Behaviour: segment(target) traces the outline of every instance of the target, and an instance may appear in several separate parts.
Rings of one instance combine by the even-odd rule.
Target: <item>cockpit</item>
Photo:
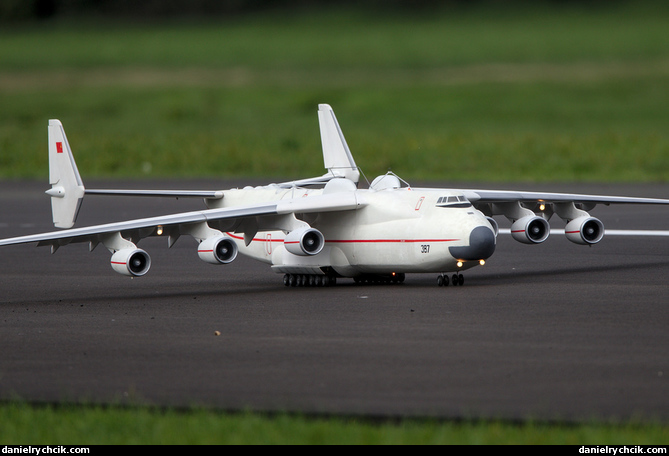
[[[436,205],[438,207],[445,207],[454,208],[452,207],[463,208],[472,207],[471,202],[464,196],[460,195],[456,196],[455,195],[451,196],[444,196],[439,198]]]

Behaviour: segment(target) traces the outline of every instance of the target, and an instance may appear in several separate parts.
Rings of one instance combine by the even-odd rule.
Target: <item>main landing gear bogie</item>
[[[283,278],[283,282],[286,287],[324,287],[336,285],[336,277],[328,275],[304,274],[285,274]]]
[[[325,287],[337,285],[337,276],[328,274],[323,275],[311,274],[285,274],[283,277],[283,284],[287,287]],[[373,274],[358,276],[354,278],[355,284],[402,284],[405,279],[405,274],[401,273],[394,273],[392,274]]]
[[[437,283],[439,287],[448,286],[452,282],[453,286],[464,285],[464,276],[461,274],[453,274],[451,278],[446,274],[440,274],[437,278]]]

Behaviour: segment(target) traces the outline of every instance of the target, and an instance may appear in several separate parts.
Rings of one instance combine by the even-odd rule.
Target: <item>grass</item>
[[[273,70],[280,68],[300,69],[385,68],[430,68],[486,62],[504,62],[508,63],[637,60],[665,58],[667,53],[666,20],[669,10],[665,2],[644,0],[639,2],[608,2],[608,6],[590,7],[575,4],[550,7],[544,2],[506,2],[502,5],[481,1],[478,6],[457,9],[447,8],[433,12],[420,11],[398,14],[349,9],[308,10],[300,14],[293,11],[250,16],[225,21],[142,24],[136,23],[109,24],[82,20],[57,22],[26,28],[10,28],[2,33],[3,46],[0,52],[0,69],[85,68],[129,66],[226,68],[243,67]]]
[[[370,87],[323,91],[293,88],[188,88],[146,89],[112,88],[3,95],[5,109],[0,115],[0,174],[5,177],[41,178],[47,174],[45,126],[49,117],[62,119],[83,176],[180,176],[282,176],[298,178],[323,174],[316,110],[318,102],[332,103],[359,166],[371,177],[391,169],[408,179],[607,181],[669,181],[669,135],[664,127],[669,121],[669,79],[651,78],[619,82],[568,84],[540,82],[529,84],[480,83],[474,86],[397,88],[389,105],[387,90]]]
[[[139,25],[57,22],[36,27],[10,28],[0,33],[0,178],[44,178],[47,173],[45,129],[49,117],[62,119],[84,177],[238,177],[297,178],[323,174],[316,111],[318,102],[332,104],[359,165],[370,178],[391,169],[408,180],[588,181],[665,182],[669,180],[669,40],[665,30],[669,9],[663,2],[639,2],[608,7],[582,6],[507,8],[491,5],[425,14],[376,16],[354,10],[311,11],[290,16],[255,16],[220,22]]]
[[[665,445],[669,439],[669,427],[657,424],[586,423],[581,425],[532,422],[516,423],[500,421],[454,421],[431,419],[378,420],[361,417],[317,417],[283,413],[269,414],[249,412],[225,413],[200,409],[183,410],[123,407],[115,406],[34,406],[23,403],[7,403],[0,406],[0,440],[6,445],[111,445],[144,444],[188,445],[195,444],[220,445],[439,445],[447,444],[466,445],[476,444],[487,445]]]

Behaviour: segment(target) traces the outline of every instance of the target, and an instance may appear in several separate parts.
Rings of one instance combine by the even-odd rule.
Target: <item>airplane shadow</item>
[[[623,271],[637,271],[650,270],[658,268],[665,268],[669,267],[669,260],[659,260],[649,262],[647,261],[641,262],[607,265],[567,267],[546,269],[520,270],[513,269],[502,272],[485,272],[476,276],[476,285],[496,285],[501,279],[508,283],[520,283],[529,282],[536,283],[538,278],[574,276],[589,276],[593,277],[608,273]],[[472,277],[469,283],[473,282],[474,277]]]
[[[220,305],[242,302],[277,302],[278,297],[285,297],[284,293],[290,293],[297,297],[301,295],[326,296],[337,296],[338,291],[349,293],[353,289],[367,290],[372,289],[382,289],[406,295],[419,290],[440,289],[436,284],[437,273],[426,274],[408,274],[405,282],[401,284],[375,284],[371,283],[359,284],[350,279],[339,279],[337,285],[332,287],[284,287],[281,276],[271,275],[269,279],[256,283],[245,282],[237,283],[224,283],[219,287],[207,289],[197,288],[203,284],[182,286],[177,289],[133,293],[132,289],[112,288],[102,290],[96,295],[82,295],[81,290],[70,296],[63,294],[47,300],[42,297],[20,299],[0,303],[0,307],[7,304],[80,305],[109,302],[120,304],[127,302],[155,303],[159,305],[167,300],[177,300],[180,305],[187,301],[197,305],[199,301],[206,300],[209,305],[212,298],[220,301]],[[461,287],[450,287],[461,289],[465,292],[467,288],[494,288],[502,285],[531,283],[536,285],[539,280],[559,277],[574,277],[594,283],[601,282],[604,273],[607,282],[611,282],[611,273],[626,271],[635,272],[662,269],[666,270],[669,266],[669,258],[655,261],[643,261],[591,266],[555,266],[542,269],[511,269],[502,271],[482,270],[470,273],[465,272],[465,285]]]

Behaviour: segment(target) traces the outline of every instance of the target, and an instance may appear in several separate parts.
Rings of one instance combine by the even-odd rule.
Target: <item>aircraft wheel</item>
[[[285,274],[283,278],[283,283],[286,287],[290,286],[290,276],[289,274]]]
[[[464,276],[461,274],[459,274],[458,279],[458,283],[460,286],[464,285]]]
[[[437,279],[437,285],[440,287],[444,286],[444,275],[439,275]]]
[[[457,274],[454,274],[452,277],[452,282],[454,286],[459,285],[459,279]]]

